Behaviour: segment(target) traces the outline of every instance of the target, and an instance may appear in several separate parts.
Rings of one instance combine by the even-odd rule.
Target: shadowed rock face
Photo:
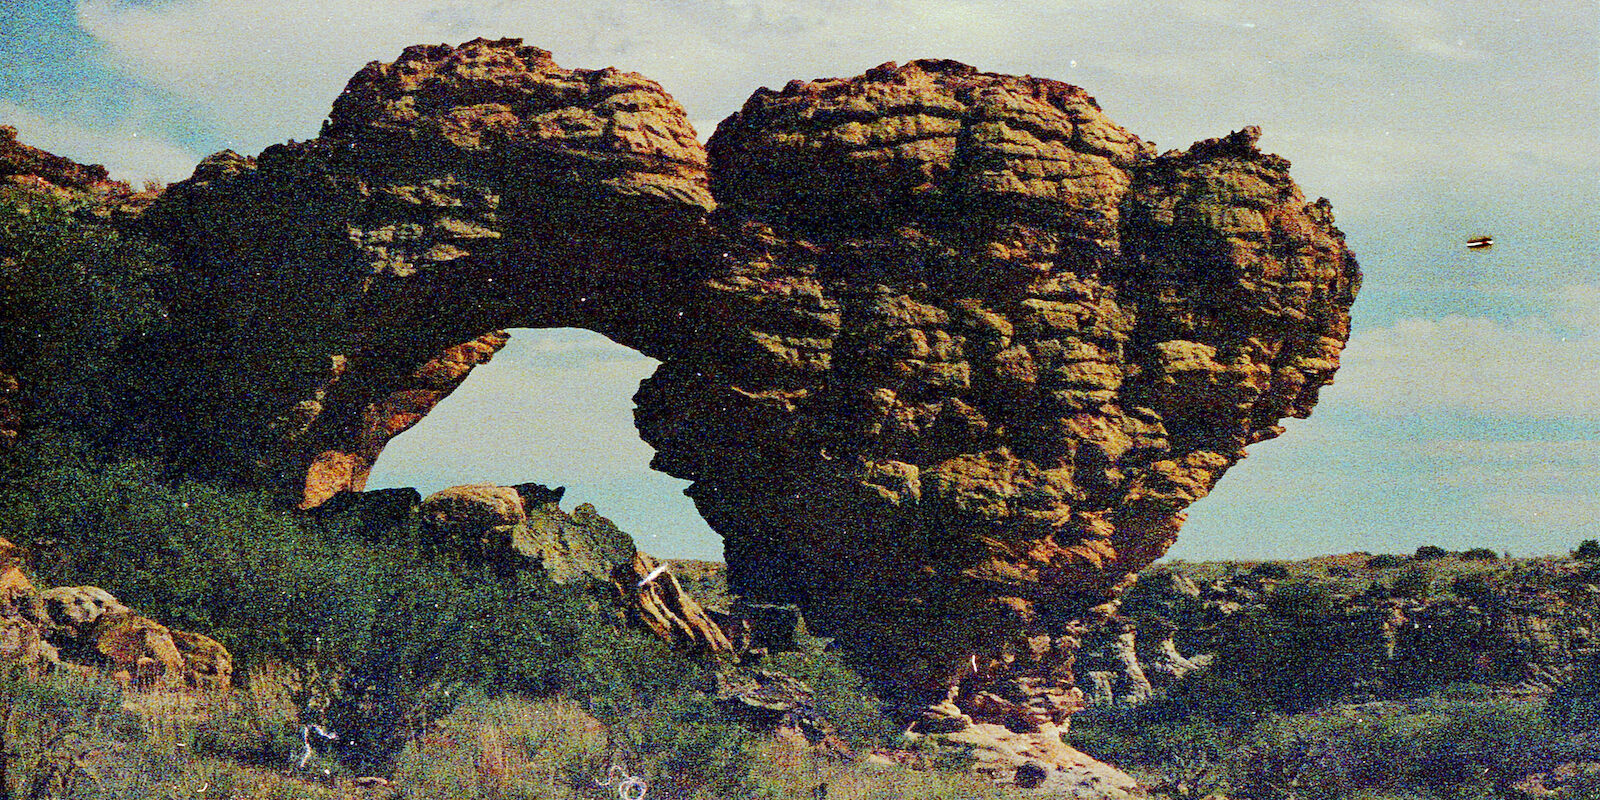
[[[920,725],[1033,740],[1044,759],[1079,698],[1069,669],[1083,626],[1106,615],[1134,574],[1170,547],[1188,504],[1203,496],[1250,443],[1277,435],[1281,417],[1306,415],[1337,366],[1359,273],[1325,202],[1308,203],[1287,176],[1287,161],[1258,152],[1254,128],[1163,155],[1108,120],[1085,90],[1054,81],[982,73],[955,62],[925,61],[757,92],[701,149],[681,108],[652,81],[619,71],[561,70],[538,48],[479,40],[458,47],[410,47],[395,64],[371,64],[351,81],[319,139],[270,148],[256,160],[220,153],[167,193],[146,217],[175,249],[188,276],[174,302],[184,335],[166,351],[186,413],[168,439],[174,455],[204,470],[287,487],[305,507],[361,484],[385,442],[414,423],[505,342],[504,327],[585,326],[664,362],[638,392],[636,420],[662,471],[694,482],[688,493],[725,542],[734,590],[756,600],[801,602],[814,629],[839,638]]]

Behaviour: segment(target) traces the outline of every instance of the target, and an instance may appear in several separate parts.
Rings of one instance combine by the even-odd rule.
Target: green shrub
[[[142,797],[153,782],[171,773],[173,764],[144,748],[145,733],[137,716],[123,709],[121,690],[113,683],[64,671],[36,679],[13,667],[0,677],[0,781],[3,796],[25,798],[75,798],[83,800]]]
[[[1251,569],[1250,574],[1257,577],[1278,580],[1287,579],[1290,575],[1289,568],[1284,564],[1277,562],[1264,562]]]
[[[142,240],[125,237],[105,225],[86,223],[75,217],[70,203],[10,187],[0,187],[0,321],[0,368],[22,369],[26,431],[51,428],[103,442],[135,428],[117,424],[122,415],[114,413],[130,390],[121,353],[158,333],[166,324],[152,286],[171,270],[169,257],[162,248]],[[24,364],[8,363],[10,354],[28,354]]]
[[[209,634],[227,646],[242,667],[265,657],[302,658],[322,653],[363,652],[375,609],[377,576],[389,558],[367,546],[322,538],[304,520],[273,507],[267,498],[192,482],[168,483],[156,468],[136,460],[97,464],[86,456],[35,470],[20,482],[0,488],[0,525],[19,543],[43,555],[37,566],[41,579],[52,585],[97,585],[129,605],[174,627]]]
[[[508,798],[599,798],[609,793],[593,782],[603,778],[610,759],[609,740],[604,729],[574,701],[555,699],[532,700],[508,696],[491,701],[476,694],[405,746],[394,773],[396,787],[404,798],[452,800],[481,797]]]
[[[808,636],[797,638],[798,650],[770,654],[765,662],[770,668],[805,682],[814,690],[813,705],[816,711],[838,727],[840,735],[854,747],[899,744],[900,729],[885,717],[882,702],[859,674],[848,665],[840,651],[827,648],[824,640]]]
[[[1450,552],[1437,546],[1431,545],[1425,545],[1418,548],[1415,553],[1414,558],[1419,561],[1443,559],[1449,556]]]
[[[1590,539],[1581,542],[1573,552],[1575,558],[1586,560],[1600,560],[1600,540]]]
[[[237,693],[218,700],[208,709],[206,718],[199,722],[193,733],[190,747],[196,756],[221,758],[264,767],[280,767],[293,761],[301,749],[299,722],[284,709],[265,707],[246,694]]]
[[[1405,569],[1395,580],[1392,589],[1395,595],[1420,600],[1425,600],[1433,596],[1433,583],[1434,573],[1430,567],[1422,564],[1413,564]]]
[[[1367,561],[1366,566],[1370,569],[1390,569],[1402,566],[1408,562],[1408,558],[1404,556],[1392,554],[1380,554],[1370,557]]]
[[[1316,800],[1366,796],[1417,796],[1435,798],[1500,797],[1526,775],[1555,766],[1563,752],[1564,735],[1549,723],[1539,702],[1432,699],[1405,706],[1391,706],[1288,717],[1271,717],[1253,732],[1233,761],[1231,783],[1240,796]]]
[[[1486,601],[1492,597],[1496,589],[1496,582],[1493,576],[1483,573],[1472,573],[1455,577],[1451,582],[1450,593],[1458,597],[1479,602]]]
[[[1498,560],[1500,556],[1493,549],[1480,547],[1469,549],[1460,553],[1458,557],[1462,560],[1475,561],[1493,561]]]

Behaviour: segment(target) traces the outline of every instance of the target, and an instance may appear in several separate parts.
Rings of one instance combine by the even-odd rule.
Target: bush
[[[208,709],[206,717],[196,726],[191,739],[191,752],[198,756],[222,758],[262,767],[281,767],[294,761],[301,748],[299,721],[286,712],[291,709],[265,707],[247,694],[236,693],[219,699]]]
[[[1495,561],[1499,559],[1499,555],[1493,549],[1480,547],[1466,550],[1459,554],[1460,560],[1477,561]]]
[[[146,736],[137,716],[123,709],[121,690],[110,682],[63,671],[36,679],[13,667],[0,677],[0,777],[0,794],[7,797],[99,799],[142,796],[152,782],[171,771],[171,764],[142,748]]]
[[[407,744],[393,773],[396,786],[405,798],[554,798],[598,798],[611,793],[593,784],[596,779],[603,779],[610,764],[610,742],[603,726],[574,701],[555,699],[534,700],[509,696],[493,700],[474,695],[425,733]]]
[[[113,593],[125,603],[170,626],[214,636],[233,653],[239,666],[246,667],[264,658],[289,659],[364,652],[375,608],[379,572],[395,559],[368,546],[323,538],[303,519],[275,509],[265,497],[191,482],[167,483],[155,467],[138,461],[97,462],[83,450],[61,447],[74,455],[33,471],[23,480],[0,488],[0,524],[16,542],[43,556],[36,565],[40,579],[52,585],[97,585]]]
[[[1408,559],[1404,556],[1392,554],[1380,554],[1372,556],[1368,559],[1366,564],[1369,569],[1390,569],[1400,567],[1407,563]]]
[[[1418,600],[1425,600],[1433,596],[1433,571],[1428,567],[1419,563],[1408,567],[1395,579],[1392,589],[1396,596],[1412,598]]]
[[[1419,561],[1443,559],[1449,556],[1450,552],[1437,546],[1431,545],[1425,545],[1418,548],[1415,553],[1414,558]]]
[[[813,705],[816,711],[838,727],[840,735],[854,747],[899,745],[900,729],[886,718],[881,701],[858,673],[849,667],[840,651],[827,649],[823,640],[806,636],[797,638],[798,650],[770,654],[765,663],[775,670],[807,683],[814,690]]]
[[[1288,567],[1280,562],[1264,562],[1254,567],[1249,573],[1254,577],[1278,580],[1287,579],[1290,574]]]
[[[164,249],[142,240],[126,238],[104,225],[84,223],[74,216],[71,203],[7,186],[0,189],[0,321],[0,367],[24,368],[25,429],[55,428],[102,442],[119,437],[136,426],[121,426],[115,413],[128,389],[122,353],[158,333],[165,323],[153,286],[171,271],[170,260]],[[7,364],[12,353],[27,353],[25,364]]]
[[[1492,597],[1496,588],[1496,582],[1492,575],[1481,573],[1474,573],[1455,577],[1452,581],[1450,592],[1455,596],[1477,602],[1484,602]]]
[[[1577,548],[1573,552],[1573,556],[1579,559],[1588,560],[1600,560],[1600,540],[1589,539],[1581,542]]]
[[[1383,707],[1371,712],[1344,712],[1270,719],[1253,734],[1251,742],[1240,750],[1234,773],[1235,789],[1249,797],[1299,797],[1315,800],[1350,797],[1359,793],[1418,794],[1426,797],[1503,796],[1515,782],[1533,772],[1553,767],[1562,735],[1546,721],[1539,703],[1513,701],[1469,701],[1427,700],[1408,707]]]

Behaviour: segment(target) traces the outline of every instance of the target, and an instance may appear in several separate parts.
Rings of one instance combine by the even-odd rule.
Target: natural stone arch
[[[199,424],[171,436],[179,457],[291,485],[304,506],[360,485],[363,465],[501,343],[501,327],[583,326],[664,362],[638,392],[636,421],[661,470],[693,482],[690,496],[725,541],[734,588],[750,596],[801,601],[810,620],[845,644],[910,720],[981,740],[998,731],[1033,756],[1064,763],[1058,733],[1079,703],[1069,668],[1083,628],[1110,612],[1121,589],[1174,541],[1186,505],[1203,496],[1250,443],[1277,435],[1282,416],[1305,416],[1336,369],[1359,273],[1325,202],[1307,203],[1287,175],[1287,161],[1258,152],[1253,129],[1163,155],[1108,120],[1084,90],[1044,79],[986,74],[955,62],[925,61],[757,92],[701,149],[678,105],[650,80],[616,71],[563,71],[538,49],[480,40],[465,45],[409,48],[395,64],[371,64],[351,81],[319,139],[270,148],[257,160],[215,155],[149,214],[178,252],[188,281],[176,293],[182,339],[171,349]]]

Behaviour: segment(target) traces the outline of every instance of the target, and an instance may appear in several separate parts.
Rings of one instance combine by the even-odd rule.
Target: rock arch
[[[1287,175],[1288,162],[1256,150],[1254,128],[1163,155],[1107,119],[1085,90],[1051,80],[984,73],[951,61],[921,61],[758,92],[701,148],[678,104],[651,80],[614,70],[567,70],[514,39],[408,48],[394,64],[371,64],[352,79],[317,140],[271,147],[254,160],[226,152],[208,159],[146,216],[178,253],[184,277],[173,293],[180,334],[167,349],[184,406],[166,440],[177,460],[289,489],[303,506],[359,486],[377,453],[503,344],[503,327],[584,326],[664,362],[637,394],[636,421],[661,470],[693,482],[689,494],[725,543],[736,589],[748,595],[799,600],[821,629],[839,638],[922,727],[1031,741],[1013,750],[1061,762],[1058,732],[1080,703],[1069,672],[1081,630],[1110,611],[1120,590],[1173,542],[1188,504],[1203,496],[1250,443],[1277,435],[1281,417],[1306,415],[1337,366],[1360,273],[1324,201],[1308,203]]]

